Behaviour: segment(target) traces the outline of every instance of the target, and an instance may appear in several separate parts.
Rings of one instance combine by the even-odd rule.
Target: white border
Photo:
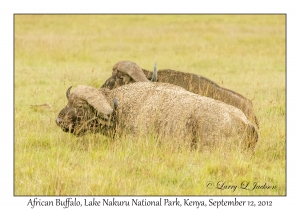
[[[104,3],[100,1],[81,1],[79,5],[78,2],[66,1],[18,1],[14,0],[1,4],[1,16],[0,21],[1,31],[0,35],[1,51],[1,61],[2,63],[0,72],[2,97],[1,104],[1,138],[1,176],[0,187],[1,199],[0,206],[4,209],[19,209],[30,208],[26,206],[30,197],[13,197],[13,190],[13,105],[13,14],[16,13],[116,13],[287,13],[287,102],[287,126],[288,124],[287,133],[287,176],[287,197],[236,197],[241,200],[272,200],[275,207],[298,206],[298,199],[299,182],[297,178],[299,174],[299,162],[298,151],[299,139],[297,131],[299,126],[299,104],[298,100],[299,94],[299,79],[298,75],[299,69],[299,36],[299,11],[297,5],[286,1],[220,1],[163,1],[165,2],[155,0],[149,1],[111,1]],[[235,197],[211,197],[214,199],[222,199],[230,200]],[[49,197],[50,201],[56,197]],[[122,197],[125,199],[132,199],[129,197]],[[207,200],[210,197],[202,197]]]

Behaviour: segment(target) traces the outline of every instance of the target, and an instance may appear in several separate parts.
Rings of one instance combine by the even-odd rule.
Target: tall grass
[[[286,113],[285,70],[285,16],[281,15],[15,15],[15,92],[14,185],[14,195],[286,195],[286,137],[285,119]],[[260,125],[260,138],[254,154],[242,152],[235,145],[195,150],[166,143],[159,143],[152,137],[142,139],[120,138],[113,140],[99,134],[77,137],[61,131],[55,122],[58,113],[67,103],[65,92],[69,86],[83,84],[99,88],[111,74],[112,65],[121,60],[132,60],[144,68],[151,70],[155,61],[159,70],[166,68],[194,73],[207,77],[222,86],[238,92],[252,100]],[[277,186],[275,189],[265,189],[247,190],[239,188],[234,191],[230,189],[217,189],[225,185],[240,185],[243,181]],[[52,110],[45,108],[33,109],[29,106],[38,104],[48,103],[52,105]],[[210,187],[210,181],[215,185]]]

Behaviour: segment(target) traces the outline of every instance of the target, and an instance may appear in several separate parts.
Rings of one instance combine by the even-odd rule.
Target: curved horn
[[[157,76],[156,63],[154,64],[154,68],[151,80],[153,82],[157,82]]]
[[[114,110],[116,110],[118,106],[118,102],[116,98],[113,99],[114,105]]]
[[[146,77],[142,70],[136,63],[129,61],[121,61],[117,63],[113,66],[113,71],[119,71],[127,74],[128,75],[137,82],[149,82],[149,81]]]
[[[110,106],[105,97],[100,91],[92,87],[88,86],[81,85],[74,89],[72,93],[73,94],[79,98],[84,100],[86,101],[92,106],[100,113],[102,114],[104,118],[108,118],[107,115],[111,114],[113,111],[112,107]]]
[[[70,91],[72,87],[71,85],[67,90],[66,92],[66,96],[69,101]]]

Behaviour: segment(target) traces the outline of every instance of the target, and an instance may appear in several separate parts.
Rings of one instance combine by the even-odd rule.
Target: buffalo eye
[[[64,113],[59,113],[59,118],[62,118],[66,115]]]

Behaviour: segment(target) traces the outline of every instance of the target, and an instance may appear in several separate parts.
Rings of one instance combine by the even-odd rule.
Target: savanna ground
[[[15,15],[14,80],[14,195],[286,195],[286,132],[285,43],[285,15]],[[260,138],[254,153],[243,152],[237,147],[217,147],[199,151],[170,144],[159,144],[150,137],[146,139],[122,139],[111,140],[99,134],[95,135],[88,134],[79,138],[64,132],[54,123],[58,113],[68,103],[65,94],[68,87],[83,84],[99,88],[111,74],[112,65],[121,60],[130,60],[136,62],[143,68],[152,70],[155,61],[158,69],[166,68],[199,74],[208,78],[222,86],[238,92],[252,100],[260,125]],[[244,190],[239,187],[243,181],[250,182],[249,188],[255,182],[277,187],[271,189]],[[223,182],[227,185],[238,185],[236,190],[227,189],[223,190],[217,188]],[[52,109],[30,106],[51,103]]]

